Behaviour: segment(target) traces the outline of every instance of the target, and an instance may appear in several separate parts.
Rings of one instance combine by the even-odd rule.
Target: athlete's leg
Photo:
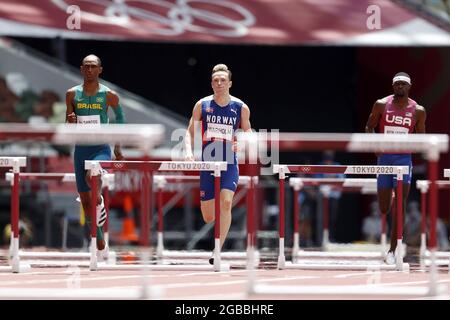
[[[91,199],[92,199],[90,190],[86,192],[79,192],[80,197],[86,217],[86,221],[90,229],[91,225]],[[104,240],[102,227],[97,226],[97,246],[98,250],[103,250],[106,244]],[[96,179],[98,188],[97,189],[97,201],[96,206],[101,204],[101,198],[102,182],[100,176],[93,178]],[[90,172],[86,172],[86,184],[90,187]]]
[[[232,218],[231,212],[232,206],[232,201],[234,196],[234,192],[226,189],[222,189],[220,193],[220,244],[221,248],[222,248],[230,227]],[[215,221],[215,199],[205,201],[201,201],[201,210],[203,218],[206,224]]]
[[[75,170],[77,186],[81,201],[86,217],[86,223],[90,229],[91,224],[91,204],[90,172],[84,169],[84,160],[111,160],[111,153],[109,145],[105,145],[96,148],[76,147],[74,157]],[[105,242],[103,236],[102,228],[97,226],[97,248],[102,251],[105,247]],[[98,176],[94,178],[97,179],[97,194],[96,207],[102,203],[101,193],[102,187],[101,177]]]
[[[378,194],[377,192],[378,198],[378,205],[380,209],[380,213],[386,217],[388,213],[391,208],[392,200],[392,188],[378,188]],[[394,242],[397,243],[397,239],[393,240],[392,232],[393,230],[393,225],[391,228],[391,249]]]

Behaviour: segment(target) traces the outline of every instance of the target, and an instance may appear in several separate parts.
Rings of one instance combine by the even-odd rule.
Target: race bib
[[[407,134],[409,133],[409,129],[408,128],[393,126],[385,126],[384,129],[384,133],[389,134]]]
[[[224,140],[232,141],[233,137],[233,126],[229,125],[213,123],[207,123],[206,138],[209,140],[213,138],[216,138]]]
[[[89,116],[77,116],[77,123],[84,126],[90,125],[88,126],[100,126],[100,115],[91,115]]]

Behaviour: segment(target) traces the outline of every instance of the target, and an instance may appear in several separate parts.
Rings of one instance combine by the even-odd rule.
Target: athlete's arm
[[[107,94],[107,105],[113,108],[113,110],[115,114],[116,119],[116,123],[125,123],[125,119],[122,107],[121,106],[119,97],[117,93],[113,91],[108,91]],[[120,144],[115,144],[114,151],[115,156],[116,160],[124,160],[124,156],[123,156]]]
[[[419,105],[417,105],[416,108],[416,119],[415,132],[418,133],[426,133],[426,128],[425,124],[426,118],[426,112],[424,107]]]
[[[372,110],[369,116],[368,120],[366,124],[365,131],[367,133],[375,133],[375,128],[376,128],[383,113],[384,112],[385,104],[382,100],[377,100],[374,104],[372,108]]]
[[[189,122],[185,138],[185,147],[186,153],[185,157],[186,161],[194,161],[193,149],[194,141],[194,131],[195,127],[194,125],[196,121],[200,121],[201,119],[201,101],[198,101],[195,105],[193,109],[192,115],[189,121]]]
[[[242,105],[241,114],[241,127],[244,132],[248,132],[251,131],[250,116],[250,111],[249,107],[245,104]]]
[[[74,110],[73,100],[75,95],[75,92],[73,88],[70,88],[66,93],[66,122],[69,123],[75,123],[77,122],[77,118],[75,113]]]

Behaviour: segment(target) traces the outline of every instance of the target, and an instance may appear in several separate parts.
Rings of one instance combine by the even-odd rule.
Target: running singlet
[[[230,164],[237,164],[237,158],[235,152],[232,151],[232,145],[235,138],[236,130],[240,127],[241,113],[243,102],[235,97],[232,97],[228,105],[223,107],[218,105],[214,100],[212,95],[202,100],[201,110],[202,132],[202,161],[226,161]]]
[[[393,100],[394,96],[393,95],[386,97],[386,104],[385,109],[379,123],[379,133],[400,134],[404,134],[413,133],[415,126],[416,122],[415,117],[416,107],[417,103],[413,100],[408,98],[408,104],[406,108],[400,109],[393,104]]]
[[[83,91],[83,85],[79,85],[75,87],[75,95],[73,100],[74,112],[77,117],[77,121],[78,125],[87,126],[97,126],[108,123],[109,121],[107,113],[107,94],[109,88],[99,83],[99,88],[97,94],[90,96],[86,96]],[[100,161],[105,160],[111,160],[111,150],[108,144],[85,144],[81,145],[76,145],[74,153],[74,165],[76,177],[77,189],[80,192],[87,192],[91,190],[85,180],[86,171],[85,170],[85,160],[96,160]]]
[[[202,133],[202,161],[227,161],[227,170],[221,172],[220,189],[227,189],[235,193],[239,178],[239,171],[236,153],[232,150],[235,137],[236,130],[240,127],[241,113],[243,102],[235,97],[231,97],[229,104],[223,107],[215,103],[212,95],[202,100],[201,109]],[[201,201],[206,201],[214,198],[214,177],[212,172],[208,171],[200,171],[200,197]]]
[[[417,103],[413,100],[408,98],[408,105],[402,109],[397,108],[393,103],[394,96],[392,95],[385,98],[386,102],[385,109],[380,119],[379,126],[379,133],[394,134],[406,134],[413,133],[416,124],[415,115]],[[395,154],[385,153],[379,156],[377,160],[377,165],[388,165],[409,166],[409,174],[403,176],[403,183],[411,184],[412,166],[412,158],[410,153],[399,153]],[[395,188],[397,178],[393,175],[377,175],[377,184],[378,188]]]
[[[74,111],[77,117],[77,123],[82,124],[91,125],[95,125],[104,124],[109,122],[107,112],[107,92],[110,90],[105,86],[99,83],[99,88],[97,94],[93,96],[86,96],[83,91],[83,85],[79,85],[75,87],[74,106]]]

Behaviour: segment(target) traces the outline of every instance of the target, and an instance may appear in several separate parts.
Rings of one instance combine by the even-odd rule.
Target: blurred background
[[[428,116],[426,124],[428,133],[450,133],[450,1],[446,0],[170,0],[163,1],[92,0],[0,0],[0,122],[61,123],[65,120],[65,93],[67,89],[82,82],[79,67],[83,58],[92,53],[100,57],[103,65],[102,82],[119,93],[128,123],[162,123],[166,129],[166,143],[152,153],[152,159],[170,159],[170,151],[179,141],[171,141],[171,132],[186,127],[194,105],[199,99],[212,93],[210,82],[211,68],[218,63],[226,63],[233,73],[232,95],[239,97],[250,106],[252,127],[256,130],[278,129],[283,132],[363,132],[373,102],[392,93],[392,76],[401,71],[409,73],[413,83],[410,96],[426,108]],[[23,183],[21,193],[22,241],[25,246],[61,247],[63,243],[62,227],[68,224],[67,248],[82,248],[86,243],[74,185],[39,182]],[[166,208],[166,247],[196,249],[212,247],[212,226],[203,223],[199,209],[199,188],[178,186],[164,192],[164,201],[172,201]],[[341,243],[378,241],[379,232],[370,229],[370,219],[376,219],[375,196],[343,193],[336,198],[332,241]],[[139,233],[139,173],[119,173],[111,197],[110,226],[112,244],[137,244],[133,231]],[[28,172],[73,172],[72,146],[58,147],[47,143],[1,142],[0,156],[28,156]],[[277,246],[277,180],[264,176],[258,188],[258,238],[262,246]],[[303,191],[298,201],[302,202],[301,246],[319,246],[321,239],[321,195],[315,187]],[[376,164],[374,154],[354,154],[323,152],[286,152],[280,150],[280,163],[315,164],[326,160],[344,164]],[[245,200],[240,200],[234,210],[232,227],[226,249],[245,249]],[[2,178],[0,193],[0,229],[3,233],[2,244],[9,244],[8,228],[10,207],[10,185]],[[419,194],[415,187],[415,179],[426,179],[426,163],[421,155],[414,155],[413,180],[408,210],[413,218],[417,213]],[[441,247],[446,246],[450,210],[447,191],[440,191]],[[439,172],[450,165],[449,154],[441,155]],[[124,220],[131,216],[135,221],[132,232],[124,230]],[[288,191],[287,220],[292,221],[292,194]],[[134,150],[124,150],[128,160],[138,159],[143,156]],[[292,245],[292,223],[287,223],[287,245]],[[243,164],[239,170],[243,176],[250,170]],[[405,241],[413,246],[417,239],[412,236]]]

